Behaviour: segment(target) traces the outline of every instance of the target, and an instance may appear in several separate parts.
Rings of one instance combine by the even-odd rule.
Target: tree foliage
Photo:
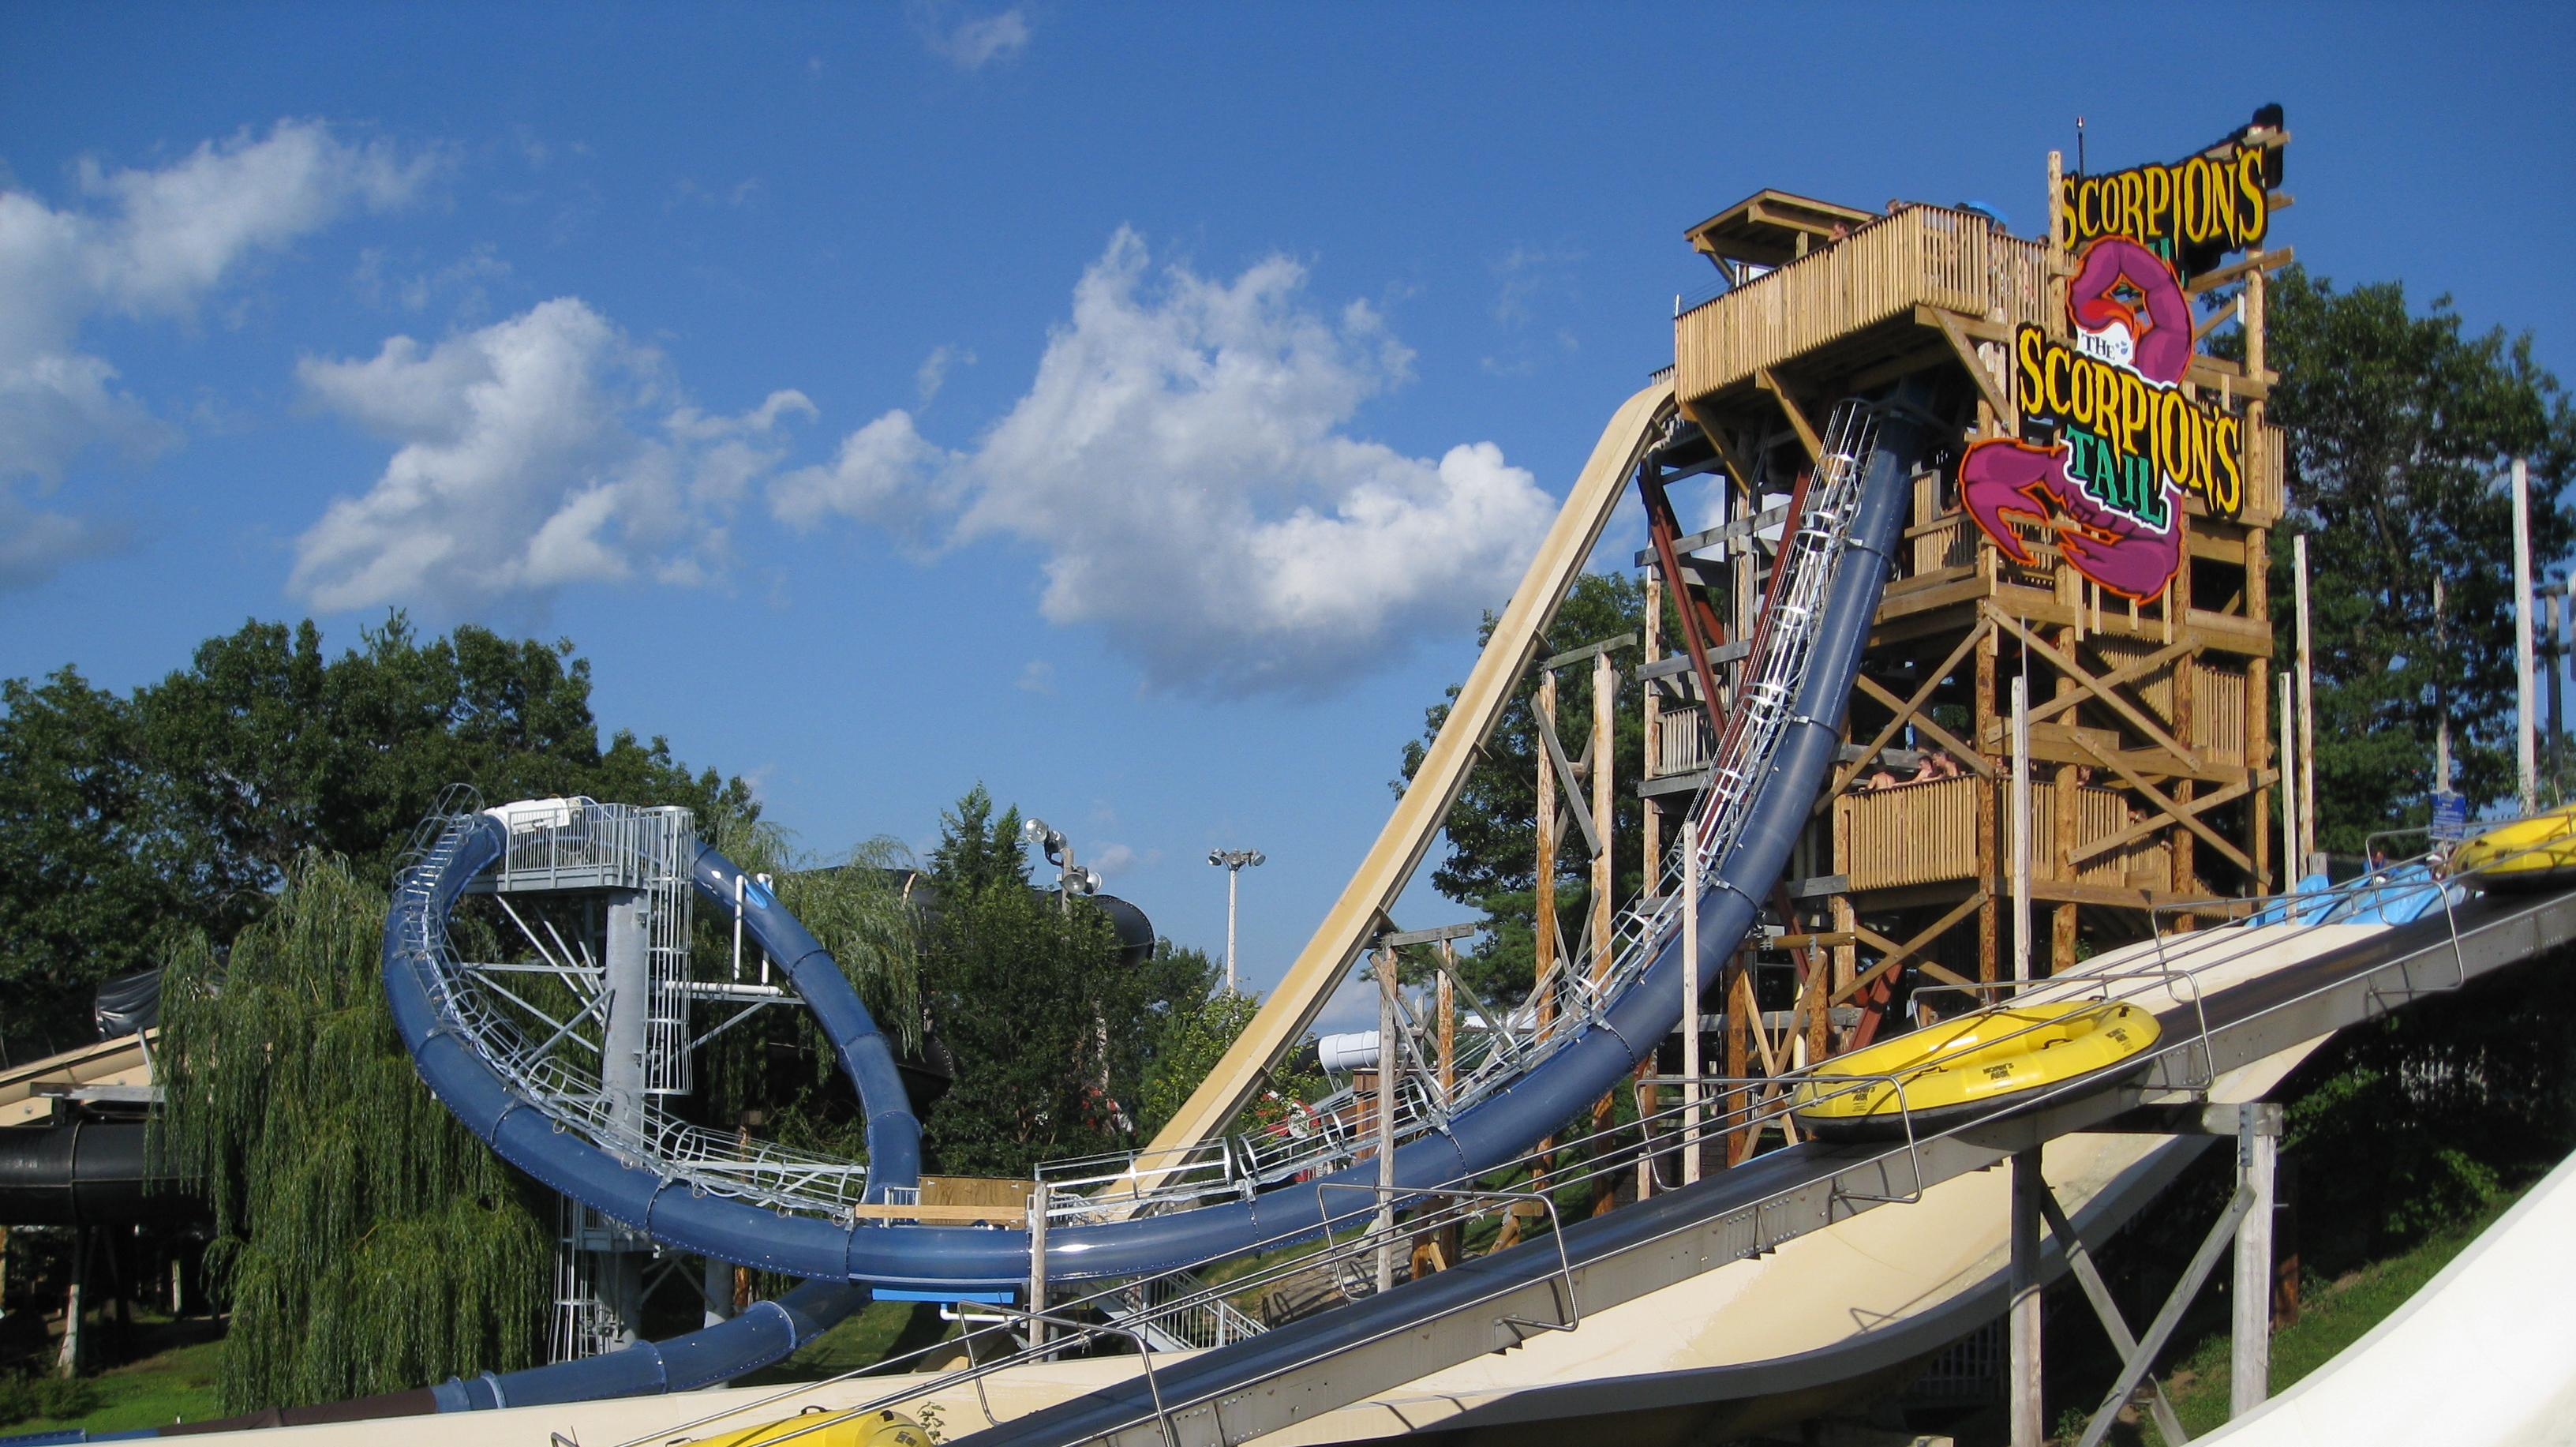
[[[1432,876],[1442,895],[1482,912],[1489,929],[1474,956],[1460,960],[1460,974],[1494,1004],[1519,1001],[1531,987],[1535,951],[1537,770],[1540,755],[1537,672],[1521,680],[1445,823],[1450,850]],[[1587,573],[1578,577],[1537,651],[1543,657],[1642,629],[1645,589],[1632,575]],[[1611,761],[1614,839],[1639,840],[1642,826],[1637,773],[1642,755],[1642,692],[1633,677],[1636,654],[1616,658]],[[1569,819],[1561,833],[1557,861],[1556,906],[1569,943],[1589,907],[1590,871],[1579,828]],[[1582,666],[1564,670],[1558,684],[1556,735],[1569,760],[1582,758],[1592,730],[1592,669]],[[1405,745],[1398,791],[1414,777],[1459,694],[1453,685],[1443,702],[1427,710],[1423,735]],[[1639,889],[1644,874],[1632,842],[1615,860],[1613,899],[1627,899]],[[1589,810],[1588,796],[1567,800],[1559,787],[1560,808]],[[1497,618],[1488,612],[1478,637],[1489,643]],[[1668,608],[1665,637],[1678,636]]]
[[[2453,729],[2456,786],[2483,804],[2511,793],[2514,692],[2510,458],[2529,458],[2533,553],[2549,572],[2576,541],[2576,520],[2558,500],[2576,462],[2576,420],[2558,380],[2534,360],[2531,336],[2468,335],[2445,297],[2418,314],[2395,281],[2342,290],[2293,266],[2269,293],[2268,359],[2282,374],[2270,415],[2288,430],[2289,523],[2275,536],[2271,587],[2278,659],[2296,657],[2290,536],[2305,531],[2309,540],[2319,845],[2358,853],[2369,831],[2426,821],[2437,723],[2446,704]],[[2435,580],[2446,592],[2443,617],[2434,615]]]
[[[758,813],[744,783],[682,768],[665,743],[618,732],[603,745],[589,705],[590,669],[566,641],[509,640],[470,624],[425,642],[399,613],[333,659],[313,624],[253,623],[199,645],[189,666],[124,696],[94,687],[68,666],[41,682],[0,682],[0,980],[12,992],[6,1039],[11,1053],[64,1048],[87,1036],[88,996],[98,980],[147,965],[167,941],[192,928],[221,943],[264,912],[294,859],[314,848],[347,858],[360,878],[385,879],[410,830],[450,782],[472,783],[490,800],[570,794],[692,806],[702,819]]]
[[[1219,969],[1204,953],[1162,941],[1143,962],[1128,964],[1106,914],[1083,901],[1031,888],[1016,807],[1002,810],[978,784],[943,819],[943,835],[929,862],[938,904],[925,923],[921,981],[930,1021],[955,1058],[957,1083],[925,1121],[925,1146],[938,1170],[1023,1177],[1041,1161],[1126,1148],[1160,1116],[1140,1102],[1184,1098],[1215,1057],[1205,1052],[1213,1028],[1207,996]]]
[[[169,957],[159,1075],[168,1094],[155,1137],[163,1157],[201,1188],[215,1215],[206,1264],[233,1311],[218,1378],[226,1410],[243,1411],[402,1389],[454,1374],[528,1366],[541,1354],[552,1250],[549,1202],[491,1153],[422,1087],[396,1033],[376,975],[387,897],[337,857],[310,851],[292,860],[268,910],[234,936],[226,959],[203,931],[190,930]]]

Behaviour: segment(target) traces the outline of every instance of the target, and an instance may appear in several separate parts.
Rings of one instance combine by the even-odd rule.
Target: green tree
[[[215,1226],[206,1264],[233,1311],[218,1376],[225,1409],[236,1412],[406,1388],[447,1376],[530,1365],[541,1353],[551,1260],[550,1202],[484,1147],[422,1087],[396,1033],[376,975],[388,896],[336,857],[309,852],[292,860],[269,908],[221,952],[203,931],[190,931],[169,957],[160,1066],[168,1101],[156,1124],[159,1151],[212,1202]]]
[[[1215,1057],[1197,1060],[1216,1024],[1205,1013],[1219,967],[1202,952],[1161,941],[1147,959],[1130,963],[1102,909],[1031,886],[1015,807],[1000,811],[980,783],[943,816],[943,834],[929,861],[936,902],[924,924],[922,983],[930,1020],[956,1060],[957,1083],[925,1122],[925,1142],[940,1170],[1023,1176],[1040,1161],[1125,1148],[1154,1109],[1142,1102],[1189,1088]]]
[[[1446,897],[1482,912],[1489,928],[1475,954],[1460,960],[1460,974],[1492,1004],[1518,1002],[1532,987],[1536,871],[1537,673],[1520,680],[1446,822],[1449,855],[1434,869],[1433,882]],[[1576,579],[1538,651],[1541,658],[1642,629],[1644,586],[1630,575],[1585,573]],[[1633,677],[1636,654],[1613,657],[1618,683],[1613,705],[1612,769],[1614,838],[1633,841],[1642,837],[1637,773],[1642,755],[1642,692]],[[1588,665],[1564,670],[1558,685],[1557,737],[1569,760],[1582,757],[1592,728],[1592,672]],[[1558,853],[1557,906],[1570,941],[1589,904],[1589,865],[1583,856],[1580,829],[1569,820]],[[1459,694],[1453,685],[1443,702],[1428,709],[1423,736],[1404,745],[1399,790],[1414,777]],[[1630,854],[1615,858],[1614,898],[1627,899],[1642,885],[1641,861]],[[1488,643],[1497,618],[1488,612],[1478,637]],[[1561,807],[1588,808],[1588,798],[1567,801],[1560,786]],[[1665,637],[1679,636],[1667,608]]]
[[[92,687],[68,666],[36,685],[22,679],[0,682],[0,801],[0,987],[10,1004],[0,1024],[0,1055],[41,1055],[90,1037],[90,994],[99,980],[151,966],[164,924],[188,913],[184,871],[173,866],[170,834],[149,803],[149,784],[134,747],[132,710],[112,693]]]
[[[2514,689],[2509,459],[2530,459],[2533,555],[2553,574],[2576,539],[2576,522],[2558,500],[2576,462],[2576,420],[2558,380],[2534,360],[2531,336],[2468,335],[2445,297],[2416,313],[2395,281],[2342,290],[2293,266],[2269,292],[2268,360],[2281,372],[2270,415],[2288,430],[2289,519],[2274,538],[2271,587],[2278,659],[2296,657],[2290,536],[2309,535],[2319,845],[2358,853],[2370,831],[2427,821],[2436,724],[2447,706],[2457,761],[2454,785],[2484,804],[2511,794]],[[2432,606],[2436,579],[2446,594],[2443,617]]]
[[[1187,1099],[1258,1010],[1257,996],[1216,988],[1223,966],[1201,951],[1160,939],[1150,965],[1147,991],[1155,1017],[1150,1050],[1142,1065],[1137,1093],[1137,1123],[1140,1134],[1151,1139]]]
[[[646,744],[621,731],[603,747],[590,708],[590,669],[567,642],[512,641],[471,625],[424,643],[399,613],[332,659],[314,625],[253,622],[198,646],[189,666],[119,699],[65,668],[42,683],[0,682],[0,904],[0,968],[13,993],[4,1030],[12,1053],[67,1047],[81,1038],[96,981],[144,965],[161,942],[193,928],[222,943],[267,909],[290,864],[309,848],[346,856],[361,878],[386,879],[411,830],[449,783],[472,783],[490,800],[571,794],[692,807],[703,822],[758,814],[746,784],[708,772],[691,775],[659,737]]]

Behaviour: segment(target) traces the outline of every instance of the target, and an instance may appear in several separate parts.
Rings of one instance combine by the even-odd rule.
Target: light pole
[[[1236,955],[1236,925],[1237,881],[1242,867],[1262,865],[1266,858],[1259,850],[1211,850],[1207,861],[1213,866],[1225,868],[1228,873],[1228,914],[1225,961],[1225,989],[1229,994],[1237,992]]]
[[[1021,834],[1024,841],[1040,847],[1047,861],[1061,866],[1056,885],[1061,907],[1069,909],[1069,899],[1075,895],[1090,896],[1099,892],[1102,882],[1097,872],[1078,865],[1070,842],[1062,833],[1046,825],[1043,820],[1032,817],[1023,822]]]

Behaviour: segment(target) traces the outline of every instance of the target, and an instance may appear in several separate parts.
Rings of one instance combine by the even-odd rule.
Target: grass
[[[84,1415],[67,1419],[35,1418],[0,1428],[0,1434],[11,1435],[78,1428],[95,1433],[163,1426],[180,1421],[203,1421],[222,1415],[216,1383],[222,1345],[219,1326],[201,1319],[144,1328],[153,1334],[144,1344],[161,1339],[174,1343],[128,1363],[97,1373],[92,1379],[100,1406]]]
[[[2410,1248],[2305,1291],[2298,1321],[2272,1334],[2270,1392],[2276,1396],[2321,1367],[2400,1308],[2519,1199],[2526,1187],[2500,1191],[2477,1209]],[[2224,1424],[2229,1413],[2232,1343],[2222,1331],[2204,1339],[2168,1373],[2163,1383],[2184,1429],[2195,1438]],[[2137,1441],[2162,1447],[2161,1436],[2148,1421],[2137,1422]]]
[[[764,1369],[737,1379],[735,1385],[772,1385],[824,1379],[874,1365],[894,1356],[916,1351],[954,1334],[954,1328],[941,1320],[935,1303],[882,1301],[872,1302],[786,1358]],[[935,1354],[892,1368],[897,1371],[927,1370],[940,1358]]]

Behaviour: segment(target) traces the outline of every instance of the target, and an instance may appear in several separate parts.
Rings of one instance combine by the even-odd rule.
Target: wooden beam
[[[1928,320],[1938,328],[1970,376],[1998,420],[2010,431],[2014,425],[2016,414],[2008,399],[1998,390],[1992,378],[1948,311],[1940,308],[1918,305],[1914,308],[1918,322]]]
[[[2278,269],[2295,261],[2295,248],[2284,246],[2252,253],[2235,262],[2193,278],[2185,284],[2186,293],[2199,294],[2222,286],[2258,269],[2266,271]]]
[[[2079,737],[2075,740],[2077,747],[2090,754],[2116,773],[2132,788],[2145,795],[2176,822],[2181,823],[2249,873],[2253,872],[2253,863],[2248,856],[2191,813],[2183,810],[2175,801],[2119,762],[2115,762],[2115,754],[2093,748]]]
[[[866,1203],[846,1206],[840,1210],[847,1219],[897,1221],[941,1225],[967,1225],[986,1223],[1008,1228],[1023,1228],[1026,1223],[1026,1207]]]
[[[1548,690],[1550,705],[1537,731],[1546,755],[1562,785],[1566,801],[1581,801],[1584,791],[1581,776],[1574,763],[1568,760],[1555,733],[1553,713],[1553,672],[1547,675],[1551,686]],[[1587,813],[1577,807],[1568,810],[1580,827],[1591,856],[1597,857],[1603,853],[1603,845]],[[1588,745],[1582,761],[1588,766],[1592,756]]]
[[[2073,866],[2149,836],[2186,816],[2196,816],[2208,809],[2242,796],[2251,790],[2254,782],[2249,778],[2223,787],[2209,794],[2177,802],[2174,817],[2146,819],[2069,852],[2064,856],[2068,865]]]
[[[1927,716],[1917,716],[1912,720],[1918,730],[1931,736],[1980,777],[1992,780],[1996,772],[1980,751],[1961,740]],[[1884,705],[1895,709],[1900,704],[1892,693],[1864,675],[1855,674],[1855,688]]]
[[[1853,927],[1860,940],[1884,951],[1883,958],[1847,985],[1835,989],[1827,1005],[1841,1004],[1912,958],[1962,920],[1970,916],[1989,893],[1982,885],[1902,946],[1860,924]],[[1952,983],[1965,985],[1973,983],[1927,960],[1922,967]]]
[[[1757,385],[1775,400],[1783,411],[1811,464],[1820,462],[1822,455],[1821,441],[1804,415],[1800,406],[1782,385],[1772,370],[1768,367],[1757,369],[1755,376]]]
[[[1863,749],[1862,756],[1837,773],[1827,793],[1828,798],[1839,794],[1866,768],[1906,722],[1913,717],[1942,681],[1992,629],[1992,622],[1980,621],[1936,668],[1928,672],[1912,697],[1896,709],[1891,719]],[[1967,750],[1968,757],[1975,758],[1978,751]]]
[[[2174,643],[2154,653],[2122,665],[2096,680],[2105,688],[2114,688],[2133,681],[2185,655],[2196,653],[2200,646],[2199,641],[2186,639]],[[2035,725],[2046,721],[2060,712],[2068,710],[2081,700],[2071,696],[2030,710],[2029,721]]]
[[[2095,680],[2081,665],[1990,604],[1985,611],[2064,676],[2097,697],[2182,763],[2184,772],[2197,772],[2201,765],[2197,753],[2173,738],[2156,720]]]

